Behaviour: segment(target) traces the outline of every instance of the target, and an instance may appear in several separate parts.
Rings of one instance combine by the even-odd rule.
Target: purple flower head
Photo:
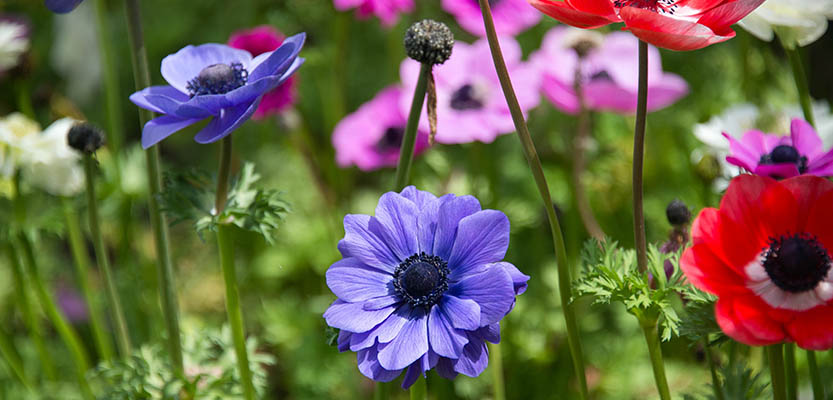
[[[723,134],[730,142],[730,155],[726,157],[726,162],[740,167],[754,174],[768,176],[778,179],[784,179],[800,175],[807,174],[824,177],[833,175],[833,149],[824,152],[822,141],[812,126],[804,120],[794,118],[791,123],[791,131],[790,136],[783,136],[772,134],[768,134],[755,130],[749,131],[739,140],[724,132]]]
[[[258,107],[264,94],[272,90],[284,82],[300,67],[304,60],[298,56],[306,36],[302,33],[286,39],[278,49],[254,57],[247,51],[220,44],[205,44],[198,46],[188,46],[164,58],[161,65],[162,76],[170,85],[148,87],[131,95],[130,100],[138,106],[164,115],[148,122],[144,127],[142,135],[143,148],[149,148],[170,135],[186,127],[210,117],[214,117],[194,138],[199,143],[210,143],[225,137],[249,119]]]
[[[514,36],[530,28],[539,22],[542,14],[525,0],[489,0],[497,34],[502,35]],[[478,0],[442,0],[443,9],[454,16],[459,25],[467,31],[478,36],[485,36],[485,30]]]
[[[248,30],[238,31],[232,34],[228,41],[228,45],[234,48],[246,50],[255,56],[276,50],[282,43],[285,37],[273,27],[266,25],[262,25]],[[290,107],[295,101],[296,86],[295,77],[290,77],[286,81],[264,95],[258,107],[253,116],[254,119],[261,119],[280,112]]]
[[[70,286],[63,283],[57,284],[56,292],[57,304],[65,316],[73,323],[78,323],[87,321],[89,317],[86,303],[77,291]]]
[[[368,171],[390,166],[395,166],[399,159],[400,149],[407,121],[405,116],[400,109],[398,103],[403,91],[398,85],[392,85],[382,90],[375,98],[361,106],[358,110],[342,119],[336,127],[332,137],[332,141],[336,151],[336,159],[338,164],[343,167],[355,165],[364,171]],[[419,154],[428,147],[428,135],[426,130],[419,130],[414,153]]]
[[[45,6],[50,10],[55,13],[62,14],[68,13],[75,9],[79,5],[84,1],[82,0],[44,0]]]
[[[484,38],[472,44],[456,42],[453,49],[453,56],[443,64],[435,66],[433,70],[436,84],[438,129],[436,139],[438,143],[454,144],[478,141],[490,143],[499,135],[514,132],[515,128],[496,73],[492,63],[483,61],[491,58],[488,43]],[[513,84],[521,107],[525,112],[540,104],[540,82],[539,75],[530,64],[521,61],[521,47],[512,37],[502,37],[500,41],[509,72],[514,77]],[[405,91],[399,103],[404,113],[410,108],[412,88],[416,86],[420,66],[418,62],[408,59],[401,64],[400,73]],[[419,126],[427,131],[429,126],[427,117],[424,113]]]
[[[439,198],[410,186],[400,193],[388,192],[381,197],[374,215],[347,215],[344,220],[345,236],[337,245],[344,258],[332,265],[326,273],[327,284],[338,298],[323,315],[328,324],[341,330],[338,340],[339,351],[357,351],[358,367],[365,376],[377,381],[391,381],[407,369],[402,386],[407,389],[420,375],[434,367],[443,378],[452,379],[459,373],[472,377],[480,374],[488,364],[486,341],[497,343],[500,339],[499,321],[514,307],[515,296],[524,292],[529,278],[511,264],[502,261],[509,243],[509,221],[501,211],[481,209],[478,200],[470,196],[445,195]]]
[[[335,8],[341,11],[356,9],[356,13],[359,18],[366,18],[372,15],[378,16],[384,26],[390,27],[396,24],[399,13],[408,13],[412,12],[414,8],[414,4],[413,0],[334,0]]]
[[[559,26],[550,30],[543,39],[541,48],[529,58],[542,75],[542,85],[545,96],[558,108],[566,113],[577,114],[580,108],[575,89],[576,69],[580,67],[581,87],[586,107],[591,110],[610,111],[626,114],[635,114],[637,104],[638,50],[638,39],[629,33],[617,32],[603,35],[595,31]],[[677,75],[663,72],[659,52],[655,47],[649,45],[648,110],[653,111],[670,105],[688,93],[688,87],[685,81]]]

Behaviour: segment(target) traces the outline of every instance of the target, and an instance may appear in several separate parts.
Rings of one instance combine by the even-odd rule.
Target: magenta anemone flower
[[[722,134],[730,141],[730,155],[726,157],[726,162],[740,167],[754,174],[767,176],[777,179],[784,179],[804,174],[824,177],[833,175],[833,149],[824,152],[822,141],[812,126],[805,121],[797,118],[791,121],[791,131],[789,136],[783,136],[772,134],[768,134],[755,130],[746,132],[740,141],[725,132]]]
[[[208,118],[213,118],[194,138],[199,143],[212,143],[228,135],[251,117],[259,105],[264,94],[283,83],[300,67],[304,60],[298,56],[306,36],[302,33],[286,39],[278,49],[254,57],[247,51],[220,44],[205,44],[198,46],[187,46],[176,53],[169,55],[162,60],[161,71],[163,77],[170,85],[148,87],[131,95],[130,100],[138,106],[164,115],[154,119],[145,124],[142,134],[142,146],[147,149],[179,130]]]
[[[345,167],[355,165],[364,171],[368,171],[396,165],[399,159],[400,149],[407,121],[406,116],[401,112],[398,103],[403,92],[400,86],[394,85],[386,88],[377,94],[375,98],[361,106],[358,110],[342,119],[336,127],[332,137],[332,141],[336,151],[336,159],[339,166]],[[427,131],[419,129],[415,149],[415,155],[423,152],[428,146],[428,136]]]
[[[509,35],[513,36],[525,31],[538,23],[542,14],[525,0],[489,0],[496,30],[499,35]],[[458,24],[467,31],[478,36],[485,36],[485,29],[478,0],[442,0],[443,9],[454,16]]]
[[[62,14],[68,13],[75,9],[79,5],[84,1],[82,0],[44,0],[45,6],[50,10],[55,13]]]
[[[616,112],[626,114],[634,114],[637,106],[638,48],[638,39],[629,33],[615,32],[605,35],[596,32],[570,27],[559,26],[550,30],[543,39],[541,48],[530,56],[530,60],[542,74],[542,86],[545,96],[559,109],[566,113],[575,114],[579,112],[579,102],[575,89],[576,70],[580,67],[581,85],[586,107],[591,110]],[[649,45],[648,110],[653,111],[670,105],[688,93],[688,86],[682,78],[676,75],[663,72],[659,52],[655,47]]]
[[[445,64],[434,66],[434,76],[436,83],[438,126],[436,142],[448,144],[466,143],[476,141],[490,143],[499,135],[514,132],[515,127],[492,62],[483,62],[491,57],[487,39],[481,39],[473,44],[455,42],[452,56]],[[540,74],[528,63],[521,61],[521,47],[512,37],[501,37],[500,42],[521,108],[525,112],[540,104]],[[421,65],[416,61],[408,59],[401,64],[400,73],[405,93],[400,99],[400,106],[404,113],[410,108],[412,90],[415,87]],[[419,125],[427,131],[429,127],[427,118],[424,114]]]
[[[276,50],[284,41],[285,36],[271,26],[263,25],[251,29],[238,31],[232,34],[227,44],[234,48],[246,50],[254,56]],[[291,77],[271,91],[264,94],[260,104],[253,115],[253,119],[262,119],[270,115],[276,114],[289,108],[295,102],[296,86],[295,77]]]
[[[383,26],[390,27],[396,24],[400,13],[408,13],[412,12],[414,8],[414,4],[413,0],[334,0],[335,8],[341,11],[356,9],[356,13],[359,18],[366,18],[372,15],[378,16]]]
[[[436,367],[440,376],[452,380],[458,373],[473,377],[481,374],[488,364],[487,342],[497,343],[500,339],[499,321],[513,309],[516,295],[525,292],[529,278],[511,264],[503,261],[509,242],[509,221],[505,214],[496,210],[481,210],[478,200],[470,196],[445,195],[439,198],[410,186],[400,193],[388,192],[380,198],[374,215],[347,215],[344,220],[345,236],[337,246],[343,258],[330,266],[326,274],[327,284],[337,298],[324,314],[327,324],[341,330],[338,339],[339,351],[357,351],[358,367],[365,376],[377,381],[389,382],[406,370],[402,388],[410,387],[425,372]]]

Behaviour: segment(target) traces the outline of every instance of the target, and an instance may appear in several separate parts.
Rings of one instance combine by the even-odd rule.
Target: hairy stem
[[[670,390],[667,381],[664,363],[662,355],[656,320],[649,322],[640,321],[648,348],[655,381],[661,400],[671,400]]]

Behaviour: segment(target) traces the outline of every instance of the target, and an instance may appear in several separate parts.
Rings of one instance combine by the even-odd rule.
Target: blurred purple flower
[[[65,284],[58,284],[56,288],[56,293],[57,303],[64,315],[68,318],[71,323],[77,323],[87,321],[89,316],[88,314],[87,305],[84,300],[76,290]]]
[[[286,37],[272,27],[265,24],[251,29],[238,31],[232,34],[227,44],[234,48],[246,50],[254,56],[276,50]],[[253,119],[261,119],[280,112],[290,107],[295,102],[296,86],[295,77],[290,77],[276,88],[264,94],[260,104],[253,115]]]
[[[475,141],[490,143],[499,135],[514,132],[515,127],[492,62],[483,62],[491,57],[488,43],[484,38],[472,44],[456,42],[453,49],[453,57],[443,64],[435,66],[433,70],[436,83],[438,126],[436,141],[447,144],[467,143]],[[521,61],[521,47],[512,37],[501,37],[500,42],[521,108],[526,112],[540,103],[540,75],[530,64]],[[401,65],[400,74],[405,90],[400,98],[400,108],[405,112],[410,108],[412,91],[416,84],[421,64],[408,58]],[[427,131],[429,126],[427,117],[424,113],[420,123],[421,128]]]
[[[726,157],[726,162],[740,167],[754,174],[768,176],[777,179],[784,179],[805,174],[814,175],[822,177],[833,176],[833,148],[825,152],[822,141],[812,126],[805,121],[797,118],[792,120],[790,136],[783,136],[772,134],[768,134],[755,130],[749,131],[739,140],[726,133],[722,133],[730,142],[730,155]]]
[[[249,52],[221,44],[190,45],[164,58],[161,67],[162,76],[170,85],[149,87],[130,95],[130,100],[138,106],[164,115],[147,122],[142,134],[142,146],[147,149],[179,130],[210,117],[213,119],[194,138],[199,143],[211,143],[228,135],[251,117],[259,105],[263,95],[281,84],[300,67],[304,60],[298,56],[306,36],[302,33],[289,38],[276,50],[253,57]]]
[[[366,18],[372,15],[378,16],[384,26],[390,27],[396,24],[399,13],[408,13],[412,12],[414,8],[414,4],[413,0],[334,0],[335,8],[341,11],[344,11],[355,8],[359,18]]]
[[[542,14],[525,0],[489,0],[496,30],[499,35],[507,35],[514,36],[536,25],[540,20]],[[481,11],[477,0],[442,0],[443,9],[454,16],[459,25],[470,33],[479,36],[485,36],[485,30]]]
[[[611,111],[626,114],[635,114],[637,104],[638,52],[638,39],[628,32],[614,32],[607,35],[571,27],[558,26],[550,30],[543,39],[541,48],[529,57],[542,76],[544,94],[557,108],[573,115],[579,112],[580,106],[575,90],[576,67],[581,67],[581,86],[588,110]],[[653,111],[670,105],[688,93],[688,84],[678,75],[663,72],[659,52],[655,47],[649,45],[648,110]]]
[[[54,13],[63,14],[68,13],[75,9],[84,0],[44,0],[44,5]]]
[[[388,192],[381,197],[374,215],[347,215],[344,220],[345,234],[338,247],[344,258],[331,266],[326,273],[327,284],[338,298],[323,315],[328,324],[341,330],[338,340],[339,351],[356,350],[360,372],[373,380],[388,382],[407,370],[401,386],[406,389],[428,370],[436,367],[440,376],[451,380],[459,373],[472,377],[480,374],[488,364],[486,341],[497,343],[501,339],[499,322],[514,306],[515,296],[524,292],[529,278],[511,264],[503,261],[509,242],[509,221],[501,211],[481,210],[479,202],[471,196],[455,197],[452,193],[439,198],[410,186],[400,193]]]
[[[358,110],[342,119],[336,127],[332,137],[333,144],[336,150],[336,159],[338,164],[343,167],[354,165],[365,171],[396,165],[399,159],[400,148],[407,120],[405,116],[400,109],[398,103],[403,91],[398,85],[392,85],[382,90],[375,98],[361,106]],[[426,130],[419,130],[416,143],[415,154],[419,154],[428,147],[428,135]]]

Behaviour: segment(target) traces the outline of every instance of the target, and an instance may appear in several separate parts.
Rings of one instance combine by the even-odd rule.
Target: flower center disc
[[[764,255],[763,266],[774,284],[786,292],[797,293],[813,289],[825,278],[831,266],[831,261],[828,253],[813,235],[806,234],[798,234],[790,236],[782,236],[777,239],[770,239],[770,246]]]
[[[614,0],[614,6],[620,8],[628,6],[645,9],[655,12],[667,14],[673,14],[679,6],[676,4],[677,0]]]
[[[414,307],[421,306],[428,308],[437,302],[448,288],[447,276],[450,272],[445,261],[438,257],[422,253],[413,255],[401,263],[394,272],[394,287],[397,294]]]
[[[205,67],[196,77],[187,83],[187,88],[192,98],[199,95],[214,94],[223,94],[247,84],[248,72],[240,63],[224,64],[220,63]]]
[[[376,148],[381,151],[387,151],[400,150],[404,135],[404,127],[399,127],[394,126],[387,128],[387,129],[381,139],[376,143]]]
[[[785,163],[796,164],[800,173],[804,174],[807,170],[807,157],[801,155],[795,147],[787,145],[779,145],[775,147],[771,153],[763,155],[758,163],[766,165]]]
[[[482,109],[484,105],[482,93],[478,93],[477,88],[471,84],[466,84],[453,93],[452,95],[450,104],[453,109],[462,111],[463,110],[469,110]]]

